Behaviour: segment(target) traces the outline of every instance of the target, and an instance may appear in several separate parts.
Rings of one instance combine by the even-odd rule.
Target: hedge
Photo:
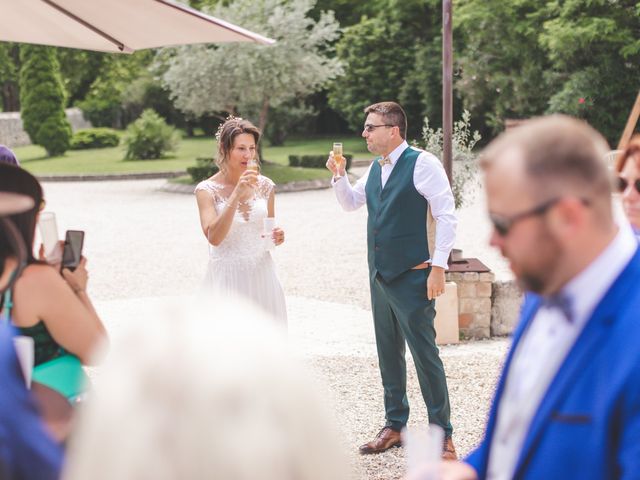
[[[72,138],[70,146],[71,150],[78,150],[96,148],[105,148],[118,146],[119,142],[119,136],[115,130],[108,128],[93,128],[76,131]]]
[[[325,168],[327,160],[327,155],[304,155],[300,156],[296,155],[288,155],[289,166],[293,167],[312,168]],[[346,170],[349,170],[350,168],[353,157],[353,155],[349,154],[345,154],[344,156],[346,160]]]

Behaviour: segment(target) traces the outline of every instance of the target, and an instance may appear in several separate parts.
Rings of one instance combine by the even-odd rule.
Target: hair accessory
[[[233,120],[240,121],[244,120],[242,119],[244,118],[233,116],[234,115],[229,115],[225,120],[224,122],[220,124],[216,132],[215,137],[216,141],[219,143],[223,128],[229,122]]]

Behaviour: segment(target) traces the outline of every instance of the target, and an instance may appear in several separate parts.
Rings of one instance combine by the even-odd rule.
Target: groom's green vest
[[[425,198],[416,190],[413,179],[415,163],[421,152],[409,147],[402,153],[383,189],[381,182],[381,167],[377,161],[373,162],[365,188],[368,213],[367,234],[369,270],[372,279],[378,271],[385,281],[390,282],[404,272],[429,259],[426,226],[428,204]]]

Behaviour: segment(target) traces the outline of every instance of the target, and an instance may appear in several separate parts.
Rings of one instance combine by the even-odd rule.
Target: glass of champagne
[[[333,143],[333,156],[337,171],[338,176],[339,175],[341,166],[342,166],[344,160],[343,153],[343,147],[342,143],[335,142],[337,143]]]
[[[259,173],[259,169],[260,169],[258,160],[255,156],[247,162],[247,170],[256,171],[254,172]]]

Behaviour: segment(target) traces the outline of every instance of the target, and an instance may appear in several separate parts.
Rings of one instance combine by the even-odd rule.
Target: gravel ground
[[[382,391],[372,330],[367,279],[365,234],[366,210],[347,213],[340,211],[330,189],[304,192],[280,194],[277,199],[277,218],[287,235],[286,243],[276,251],[275,258],[287,297],[290,322],[289,331],[292,345],[303,357],[319,380],[328,386],[328,400],[336,403],[335,415],[343,433],[341,441],[352,455],[357,479],[400,479],[404,472],[403,449],[397,449],[374,456],[357,456],[357,446],[371,439],[383,424]],[[68,228],[86,230],[85,249],[91,275],[89,291],[115,343],[122,325],[140,316],[153,304],[171,297],[184,302],[197,289],[205,273],[207,258],[206,242],[200,231],[194,196],[159,192],[163,179],[108,182],[44,183],[48,209],[57,213],[60,237]],[[441,352],[449,382],[455,442],[460,453],[467,453],[480,438],[493,389],[508,343],[505,338],[442,347]],[[469,257],[477,257],[493,269],[498,279],[505,280],[511,278],[507,266],[497,253],[485,246],[490,228],[485,218],[482,195],[471,191],[474,202],[459,212],[460,223],[456,245]],[[412,409],[410,425],[426,423],[426,409],[421,399],[412,361],[408,358],[408,392]],[[99,369],[91,374],[99,380]]]

